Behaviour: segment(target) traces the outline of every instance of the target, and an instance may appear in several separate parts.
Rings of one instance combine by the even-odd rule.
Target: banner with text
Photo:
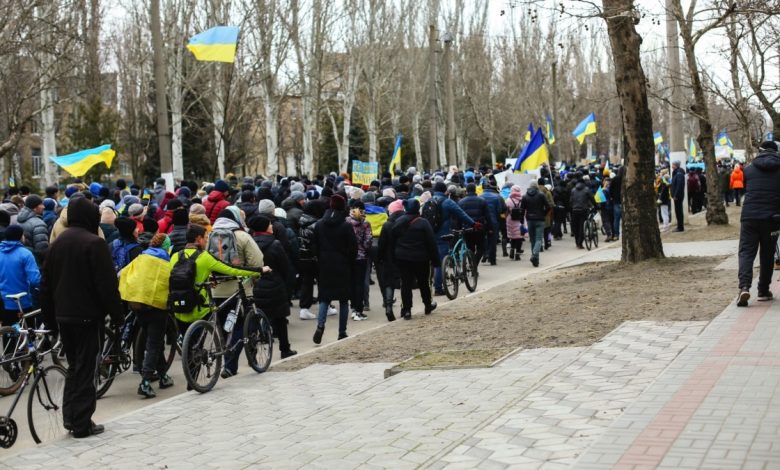
[[[352,160],[352,178],[351,180],[353,185],[370,185],[372,181],[376,180],[378,175],[378,162],[363,162],[356,160]]]

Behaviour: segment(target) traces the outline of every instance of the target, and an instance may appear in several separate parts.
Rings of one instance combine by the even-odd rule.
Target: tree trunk
[[[603,0],[604,14],[607,18],[608,33],[615,67],[615,80],[621,106],[622,119],[627,145],[626,166],[623,181],[623,218],[622,261],[632,263],[664,257],[656,213],[654,182],[654,149],[652,116],[648,106],[646,79],[640,60],[641,37],[637,34],[632,17],[620,14],[634,9],[633,0]]]
[[[412,124],[413,140],[415,152],[416,162],[415,160],[417,171],[421,174],[425,172],[425,168],[423,163],[422,154],[421,142],[420,129],[420,112],[414,112]]]
[[[273,90],[268,90],[271,84],[262,84],[261,88],[263,96],[264,119],[265,127],[266,155],[267,153],[265,175],[268,178],[272,178],[279,174],[279,154],[278,131],[277,123],[278,117],[277,106],[274,101]]]
[[[160,9],[159,0],[151,0],[151,21],[152,37],[156,103],[157,125],[161,175],[166,179],[169,189],[173,189],[173,181],[171,151],[171,143],[166,95],[166,73],[160,21]]]

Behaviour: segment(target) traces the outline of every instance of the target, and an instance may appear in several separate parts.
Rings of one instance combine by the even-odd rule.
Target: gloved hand
[[[483,226],[481,222],[475,222],[472,227],[475,231],[481,231],[483,230]]]

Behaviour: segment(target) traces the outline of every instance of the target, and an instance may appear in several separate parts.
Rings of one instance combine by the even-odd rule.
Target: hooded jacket
[[[254,285],[253,294],[256,304],[264,310],[269,316],[280,317],[289,315],[289,309],[287,284],[289,261],[281,244],[271,233],[255,233],[252,238],[262,252],[265,265],[269,266],[272,271],[263,275]]]
[[[117,277],[110,251],[106,242],[97,236],[100,217],[97,206],[82,197],[70,202],[68,209],[69,214],[68,227],[51,245],[42,269],[41,290],[41,308],[47,324],[53,325],[55,320],[60,323],[82,323],[103,322],[106,315],[110,315],[113,324],[121,324],[124,318],[118,287]]]
[[[68,207],[66,206],[62,210],[51,231],[49,238],[49,244],[52,244],[68,227]],[[98,230],[98,236],[103,239],[105,239],[105,236],[102,230]],[[143,226],[139,221],[139,233],[143,231]]]
[[[3,305],[6,310],[14,311],[18,309],[15,301],[6,298],[5,296],[25,292],[29,294],[20,300],[22,307],[26,309],[32,307],[32,291],[40,285],[40,273],[33,254],[18,241],[2,241],[0,245],[0,293],[3,297]]]
[[[346,212],[329,210],[316,224],[313,245],[318,258],[319,275],[318,290],[321,301],[346,300],[350,299],[352,288],[352,267],[357,255],[357,241],[352,226],[346,222]]]
[[[282,203],[281,208],[285,210],[287,214],[287,219],[289,226],[293,231],[297,235],[300,229],[300,218],[303,213],[303,210],[298,203],[298,202],[290,198],[286,198]],[[249,218],[247,216],[247,221]]]
[[[461,224],[469,227],[473,225],[474,223],[473,219],[453,200],[448,198],[442,192],[434,192],[433,198],[437,199],[441,207],[442,215],[442,223],[440,228],[435,234],[438,242],[440,236],[448,235],[450,233],[452,225],[452,219],[455,218],[459,220]]]
[[[744,169],[744,177],[745,195],[741,215],[741,220],[769,220],[775,215],[780,214],[780,155],[763,151]]]
[[[578,181],[571,192],[570,199],[571,209],[574,210],[584,211],[589,210],[594,206],[594,200],[592,194],[587,186],[582,181]]]
[[[536,187],[530,187],[522,197],[521,202],[521,212],[523,216],[521,219],[525,219],[529,221],[544,221],[550,206],[547,197]]]
[[[743,171],[738,164],[731,173],[730,180],[730,189],[744,189],[745,186],[744,175]]]
[[[424,261],[430,261],[434,267],[441,266],[433,230],[428,220],[416,214],[405,214],[396,221],[392,228],[392,238],[394,242],[394,259],[401,263],[405,261],[419,262]]]
[[[48,228],[42,217],[34,212],[34,210],[24,206],[17,218],[17,223],[24,229],[25,245],[31,249],[39,263],[43,261],[45,253],[49,246],[49,237]]]
[[[206,211],[206,215],[211,223],[213,225],[221,211],[230,205],[229,201],[227,201],[224,193],[215,190],[210,192],[206,200],[202,201]]]
[[[189,225],[174,225],[169,235],[169,237],[171,244],[171,253],[177,252],[183,249],[186,245],[186,233]]]
[[[225,217],[217,218],[213,226],[213,230],[230,230],[234,234],[236,241],[236,246],[241,266],[252,268],[262,268],[264,264],[263,253],[257,245],[250,234],[245,231],[236,221]],[[214,298],[222,299],[230,297],[238,288],[237,281],[227,281],[220,284],[214,288],[212,293]]]

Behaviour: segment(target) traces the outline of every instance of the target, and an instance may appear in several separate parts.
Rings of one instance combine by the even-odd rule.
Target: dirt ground
[[[704,212],[699,213],[694,215],[686,214],[684,232],[674,232],[670,231],[662,234],[662,241],[667,242],[712,241],[735,239],[739,239],[739,219],[741,212],[741,207],[737,207],[732,204],[726,208],[729,220],[729,224],[724,226],[720,225],[707,226]],[[676,227],[676,223],[672,217],[672,228]]]
[[[519,347],[527,348],[585,346],[597,341],[626,320],[688,321],[709,320],[722,311],[733,298],[734,270],[713,270],[725,257],[703,258],[676,258],[631,265],[612,263],[590,264],[562,270],[541,273],[535,277],[498,287],[481,294],[440,307],[430,316],[416,315],[409,321],[399,320],[385,327],[362,334],[350,340],[275,366],[274,370],[295,370],[317,363],[378,362],[399,363],[418,355],[409,366],[484,365]]]

